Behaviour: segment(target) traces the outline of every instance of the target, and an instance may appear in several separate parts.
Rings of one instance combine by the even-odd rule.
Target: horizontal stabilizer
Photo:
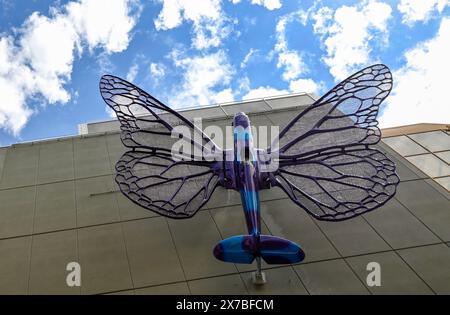
[[[228,238],[218,243],[213,250],[214,256],[221,261],[236,263],[251,264],[256,257],[262,257],[265,262],[269,264],[290,264],[300,262],[304,259],[305,255],[302,249],[295,243],[285,239],[274,236],[266,235],[261,235],[258,242],[256,237],[249,235],[241,235]]]
[[[297,263],[303,261],[305,257],[305,253],[303,251],[300,246],[293,242],[279,237],[267,235],[261,235],[260,240],[259,249],[260,255],[267,264],[288,264]]]
[[[238,263],[251,264],[255,258],[254,254],[253,245],[253,237],[249,235],[240,235],[238,236],[234,236],[221,241],[215,247],[213,251],[215,257],[220,260],[227,262]]]

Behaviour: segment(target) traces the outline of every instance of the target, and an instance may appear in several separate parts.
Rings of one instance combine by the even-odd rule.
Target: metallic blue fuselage
[[[243,113],[237,113],[234,118],[233,124],[234,128],[234,140],[233,161],[225,161],[228,163],[230,176],[226,182],[229,188],[238,190],[240,193],[248,231],[248,235],[238,235],[230,237],[219,242],[214,248],[213,252],[216,258],[223,261],[238,263],[244,263],[251,264],[256,258],[258,272],[261,272],[261,257],[267,264],[285,264],[301,262],[304,258],[304,253],[298,245],[288,240],[278,237],[270,235],[261,235],[261,226],[259,193],[261,180],[258,161],[257,152],[253,145],[252,133],[250,123],[248,117]]]
[[[253,142],[250,123],[248,117],[243,113],[237,113],[234,118],[234,160],[235,174],[240,174],[237,177],[237,186],[239,190],[245,215],[249,235],[253,236],[255,240],[255,245],[257,245],[260,236],[261,226],[260,212],[259,191],[258,180],[259,174],[257,157]]]

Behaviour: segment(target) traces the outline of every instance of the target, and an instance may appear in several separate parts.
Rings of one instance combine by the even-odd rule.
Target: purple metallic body
[[[225,261],[237,263],[252,263],[255,258],[257,260],[258,272],[261,272],[261,258],[270,264],[294,263],[302,261],[305,257],[304,253],[297,244],[292,242],[278,237],[266,235],[261,235],[261,223],[259,191],[262,177],[259,170],[259,165],[258,156],[253,145],[253,139],[250,122],[248,116],[244,113],[236,113],[233,122],[234,130],[234,139],[233,162],[232,167],[235,180],[232,184],[234,189],[239,191],[244,212],[249,235],[235,236],[224,240],[217,244],[213,251],[216,258]],[[230,163],[226,163],[227,167],[231,167]]]
[[[253,139],[250,126],[250,122],[247,116],[243,113],[237,113],[234,118],[233,127],[234,125],[234,163],[235,173],[240,175],[237,178],[237,190],[239,190],[247,224],[248,233],[255,238],[255,242],[259,242],[260,232],[261,228],[259,194],[259,173],[257,165],[258,163],[253,145]]]

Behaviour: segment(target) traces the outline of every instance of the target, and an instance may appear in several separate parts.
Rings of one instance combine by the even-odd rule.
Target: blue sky
[[[450,123],[450,106],[446,92],[450,70],[450,1],[444,0],[293,1],[283,0],[166,0],[143,1],[135,0],[93,0],[59,1],[0,0],[0,145],[5,146],[16,142],[76,134],[79,123],[111,119],[98,92],[98,80],[102,74],[108,73],[127,78],[167,104],[176,108],[195,106],[296,92],[312,92],[322,94],[348,75],[369,64],[380,62],[387,64],[394,73],[394,90],[380,113],[380,125],[385,127],[424,122]]]

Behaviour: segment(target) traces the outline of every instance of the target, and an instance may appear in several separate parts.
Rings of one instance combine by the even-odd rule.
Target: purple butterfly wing
[[[217,145],[189,120],[174,110],[167,106],[138,87],[120,78],[109,75],[104,75],[101,79],[99,84],[101,95],[108,106],[115,112],[120,123],[121,135],[121,140],[126,147],[154,150],[165,152],[170,152],[174,145],[179,141],[181,137],[174,137],[175,133],[182,133],[182,139],[186,147],[191,146],[191,151],[185,150],[183,158],[187,159],[204,160],[208,154],[216,154],[220,155],[222,151]]]
[[[395,193],[399,180],[395,172],[395,164],[382,153],[376,149],[355,147],[339,151],[319,154],[297,162],[280,162],[279,170],[272,175],[272,183],[283,189],[294,202],[318,219],[332,221],[345,220],[375,209],[386,203]]]
[[[390,93],[392,86],[392,76],[386,65],[373,65],[354,74],[339,84],[293,119],[280,133],[278,149],[270,149],[272,155],[279,155],[279,168],[270,174],[271,184],[282,188],[294,202],[318,219],[332,221],[345,220],[380,207],[394,195],[399,181],[395,171],[395,164],[381,152],[371,146],[379,142],[381,133],[378,127],[377,116],[380,104]]]
[[[126,152],[119,160],[116,165],[117,174],[116,179],[121,191],[131,200],[143,207],[165,216],[173,218],[188,218],[194,215],[210,198],[215,189],[219,183],[219,175],[208,165],[204,165],[193,163],[189,161],[174,161],[171,156],[159,152],[151,153],[144,151],[135,150]]]
[[[134,85],[120,78],[108,75],[104,75],[100,81],[100,92],[107,105],[115,112],[120,123],[122,141],[125,146],[131,149],[123,154],[116,165],[116,181],[123,194],[133,202],[147,209],[167,217],[178,218],[188,218],[194,215],[210,198],[219,183],[221,163],[214,162],[213,155],[221,155],[223,151],[189,120]],[[183,150],[173,150],[174,146]]]

